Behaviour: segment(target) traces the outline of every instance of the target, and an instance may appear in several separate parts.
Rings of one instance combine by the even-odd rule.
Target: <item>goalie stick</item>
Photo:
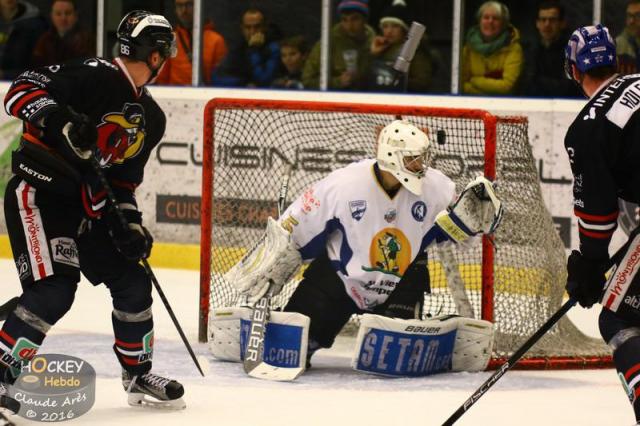
[[[202,376],[205,376],[192,348],[185,335],[160,285],[146,258],[141,260],[146,273],[152,282],[158,293],[166,309],[195,365]],[[123,229],[128,229],[128,223],[123,213],[118,204],[114,193],[102,170],[99,162],[95,155],[91,155],[91,165],[106,193],[109,201]]]
[[[437,250],[443,267],[444,269],[447,282],[449,288],[455,305],[459,315],[470,318],[474,318],[474,311],[472,306],[465,291],[465,285],[459,271],[458,264],[455,258],[452,246],[438,246]]]
[[[295,379],[304,371],[304,367],[290,368],[286,368],[273,366],[264,361],[264,343],[266,328],[270,318],[270,311],[271,299],[273,295],[273,283],[271,282],[265,295],[257,301],[252,310],[251,321],[244,355],[243,366],[245,373],[252,377],[261,379],[279,381],[290,381]],[[285,171],[279,193],[278,204],[278,216],[280,217],[283,212],[288,190],[289,181],[293,170],[293,166],[288,166]]]
[[[511,357],[486,380],[441,426],[451,426],[475,404],[497,381],[521,359],[527,351],[570,310],[577,303],[576,299],[570,298],[523,344],[519,347]],[[635,236],[640,232],[640,226],[629,235],[627,242],[610,258],[608,265],[609,268],[621,261],[621,260]]]

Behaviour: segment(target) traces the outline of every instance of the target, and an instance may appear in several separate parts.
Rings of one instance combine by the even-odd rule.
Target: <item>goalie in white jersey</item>
[[[269,219],[264,252],[269,259],[261,259],[260,266],[235,267],[226,277],[252,302],[264,295],[269,287],[276,294],[302,262],[310,262],[302,280],[285,307],[285,311],[302,313],[310,318],[308,357],[317,349],[331,347],[335,338],[352,314],[374,313],[387,317],[420,320],[425,291],[429,292],[429,276],[425,261],[417,268],[409,268],[413,260],[433,242],[467,243],[476,234],[493,232],[500,221],[502,209],[489,180],[479,178],[470,183],[460,197],[456,197],[455,184],[441,172],[429,167],[431,155],[429,137],[422,131],[404,120],[395,120],[382,130],[378,139],[377,158],[360,161],[334,171],[310,187],[290,205],[277,222]]]

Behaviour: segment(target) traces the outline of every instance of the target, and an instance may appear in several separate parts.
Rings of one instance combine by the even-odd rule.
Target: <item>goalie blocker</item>
[[[490,359],[494,336],[492,324],[486,321],[454,316],[446,316],[422,321],[394,319],[372,314],[363,314],[357,338],[352,363],[354,369],[362,372],[394,376],[417,377],[450,371],[481,371],[485,369]],[[265,334],[264,359],[268,364],[285,369],[299,369],[301,374],[305,369],[308,345],[309,317],[298,313],[273,311]],[[223,361],[241,362],[247,342],[251,337],[250,323],[251,309],[246,307],[216,309],[211,313],[209,344],[214,357]]]

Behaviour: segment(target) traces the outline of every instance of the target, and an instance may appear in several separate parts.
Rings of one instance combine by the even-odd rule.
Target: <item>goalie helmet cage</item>
[[[439,169],[454,181],[458,192],[473,178],[482,173],[497,184],[496,192],[505,205],[504,219],[494,238],[495,247],[485,236],[478,247],[455,253],[458,268],[476,317],[495,323],[496,335],[490,368],[500,365],[559,308],[562,302],[566,277],[564,248],[543,201],[537,172],[529,143],[526,117],[497,117],[483,110],[323,102],[233,99],[212,99],[205,107],[201,215],[201,257],[199,331],[199,341],[207,341],[209,309],[240,304],[244,301],[222,276],[262,235],[268,216],[277,217],[278,188],[286,165],[294,165],[289,185],[289,203],[315,182],[333,170],[363,158],[374,158],[378,131],[399,115],[429,134],[433,151],[432,167]],[[597,368],[611,365],[610,351],[601,340],[585,336],[568,318],[564,318],[539,341],[519,364],[519,368]],[[425,296],[425,315],[455,314],[456,309],[437,250],[430,248],[429,256],[432,293]],[[272,302],[275,307],[284,306],[301,278],[299,273]]]

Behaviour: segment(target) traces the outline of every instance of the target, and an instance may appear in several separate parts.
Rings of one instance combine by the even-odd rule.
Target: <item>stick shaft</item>
[[[516,352],[498,369],[446,420],[442,426],[451,426],[483,396],[506,372],[512,368],[533,345],[550,329],[576,304],[576,299],[570,299],[544,323]]]

